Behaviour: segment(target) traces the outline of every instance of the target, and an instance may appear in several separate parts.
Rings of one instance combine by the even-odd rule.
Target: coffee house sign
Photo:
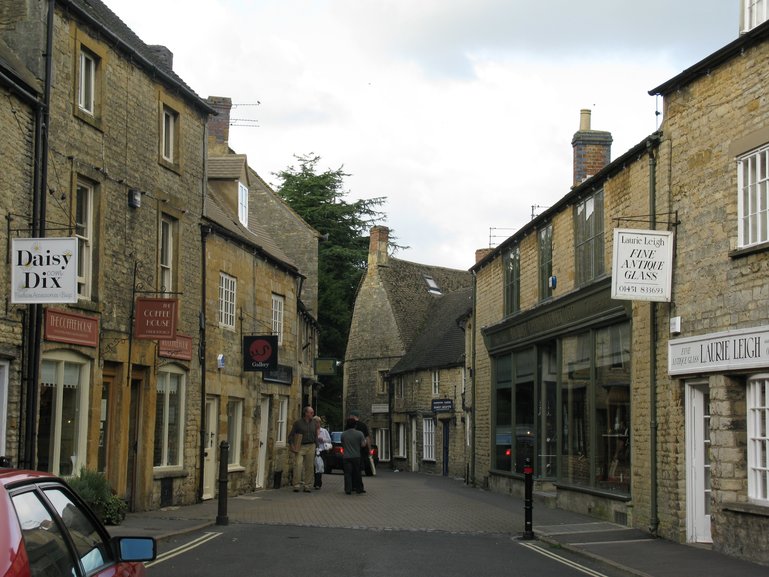
[[[754,328],[714,333],[693,337],[674,339],[669,342],[668,361],[668,372],[672,375],[692,374],[719,371],[765,369],[769,368],[769,328]]]

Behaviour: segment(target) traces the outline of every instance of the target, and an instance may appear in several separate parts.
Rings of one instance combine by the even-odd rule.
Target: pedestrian
[[[361,457],[366,440],[362,432],[356,428],[356,420],[353,418],[348,418],[346,422],[345,429],[341,437],[343,453],[344,489],[346,494],[349,495],[354,491],[358,494],[364,493],[361,476]]]
[[[315,421],[313,422],[314,410],[311,406],[305,406],[302,418],[295,421],[289,435],[290,448],[295,454],[293,474],[293,492],[311,492],[310,485],[312,479],[314,483],[314,469],[317,428]]]
[[[324,457],[327,453],[333,447],[330,435],[325,425],[325,421],[323,417],[315,416],[313,419],[317,425],[315,467],[314,488],[318,491],[322,486],[322,478],[325,471],[324,464]]]
[[[361,456],[361,465],[368,476],[373,475],[371,463],[369,458],[371,447],[371,442],[369,428],[364,422],[360,420],[360,413],[356,410],[351,410],[349,417],[354,419],[356,423],[356,428],[363,433],[366,441],[365,448]],[[360,489],[363,489],[362,479]]]

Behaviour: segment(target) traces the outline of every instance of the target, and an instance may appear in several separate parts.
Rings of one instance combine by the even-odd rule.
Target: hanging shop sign
[[[192,338],[177,333],[175,339],[166,340],[162,339],[159,341],[158,356],[166,358],[191,361],[192,359]]]
[[[44,335],[46,340],[93,347],[98,346],[99,332],[99,320],[93,317],[47,308],[45,312]]]
[[[176,326],[178,299],[164,298],[137,298],[136,303],[134,329],[134,337],[138,339],[163,340],[174,340],[176,336]]]
[[[275,335],[268,335],[264,336],[247,336],[243,337],[243,371],[265,371],[274,370],[278,365],[278,337]]]
[[[50,303],[78,303],[77,276],[77,238],[60,238],[13,238],[11,246],[12,253],[11,266],[11,302],[15,304]]]
[[[613,263],[612,274],[612,299],[629,300],[671,302],[673,253],[673,231],[665,231],[627,229],[614,229]]]
[[[336,375],[338,361],[334,358],[315,358],[315,373],[320,376],[331,376]]]

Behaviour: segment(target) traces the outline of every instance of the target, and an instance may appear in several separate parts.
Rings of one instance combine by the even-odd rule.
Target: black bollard
[[[227,507],[228,489],[228,454],[230,446],[227,441],[221,441],[220,446],[219,476],[218,487],[219,485],[218,499],[218,512],[216,520],[216,525],[228,525]]]
[[[533,494],[533,469],[530,458],[526,458],[524,465],[525,495],[524,503],[525,515],[525,526],[522,538],[524,540],[530,540],[534,539],[534,534],[532,528]]]

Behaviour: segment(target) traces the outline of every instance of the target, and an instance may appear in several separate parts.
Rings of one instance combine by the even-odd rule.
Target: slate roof
[[[276,263],[300,276],[300,274],[296,265],[283,251],[263,228],[251,219],[248,228],[242,225],[236,216],[230,215],[216,192],[209,189],[209,193],[205,198],[203,216],[237,238],[252,245]]]
[[[465,349],[465,333],[460,326],[461,319],[467,315],[472,306],[472,287],[467,287],[434,299],[429,309],[427,318],[422,330],[404,356],[390,370],[391,374],[450,367],[463,364]]]
[[[247,156],[240,154],[232,154],[223,156],[210,156],[208,159],[208,179],[239,180],[244,171],[248,175],[246,167]]]
[[[177,89],[199,108],[209,114],[216,114],[216,110],[197,94],[171,69],[164,63],[157,51],[143,41],[105,4],[99,0],[58,0],[58,4],[76,14],[82,20],[88,24],[97,28],[109,38],[105,41],[114,49],[128,54],[130,59],[139,67],[145,70],[149,76],[154,77],[167,85]]]
[[[378,266],[378,271],[382,285],[387,294],[404,350],[408,351],[422,331],[434,302],[444,297],[429,293],[425,275],[430,276],[439,287],[443,295],[462,289],[471,287],[472,279],[471,274],[467,271],[415,263],[390,257],[387,264]]]

